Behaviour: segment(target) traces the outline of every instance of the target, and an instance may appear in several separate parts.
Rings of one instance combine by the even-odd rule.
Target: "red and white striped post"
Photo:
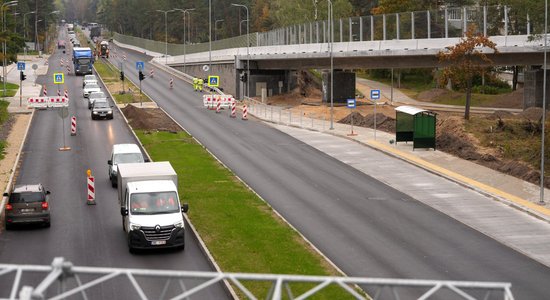
[[[216,113],[220,113],[221,105],[221,100],[220,96],[217,96],[216,105]]]
[[[73,116],[71,118],[71,136],[75,136],[76,134],[76,118],[77,117]]]
[[[46,85],[43,85],[43,95],[46,96],[47,96],[47,90]]]
[[[172,88],[173,90],[173,82],[174,82],[173,78],[170,78],[169,85],[171,90]]]
[[[236,103],[234,99],[231,102],[231,111],[230,116],[231,118],[235,118],[236,116]]]
[[[154,78],[154,69],[152,69],[151,68],[149,77]]]
[[[64,91],[64,96],[67,100],[69,97],[68,96],[68,92],[66,88]]]
[[[63,66],[64,66],[64,63],[63,59],[60,59],[60,65]]]
[[[57,90],[57,96],[60,97],[61,96],[61,92],[59,88]]]
[[[248,111],[247,113],[247,107],[246,103],[243,107],[242,120],[248,120],[247,115]]]
[[[93,205],[97,204],[95,202],[95,179],[92,175],[91,170],[88,169],[87,172],[87,204],[89,205]]]

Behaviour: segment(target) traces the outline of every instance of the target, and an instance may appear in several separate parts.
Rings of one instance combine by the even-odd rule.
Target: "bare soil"
[[[140,108],[130,104],[121,109],[124,114],[128,120],[130,125],[135,129],[140,130],[153,130],[164,131],[177,132],[182,130],[181,127],[168,116],[159,108]]]

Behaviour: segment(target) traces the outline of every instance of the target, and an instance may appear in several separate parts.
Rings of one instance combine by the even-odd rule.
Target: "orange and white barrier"
[[[211,109],[216,109],[217,107],[217,99],[221,100],[220,101],[220,108],[229,108],[231,107],[231,103],[235,101],[235,99],[231,96],[233,95],[212,95],[206,94],[208,95],[203,95],[203,103],[206,108]]]
[[[151,68],[149,77],[154,78],[154,69],[152,69]]]
[[[57,90],[57,96],[60,97],[61,96],[61,92],[58,88]]]
[[[68,99],[69,97],[68,96],[68,92],[66,88],[64,91],[64,97]]]
[[[237,102],[233,101],[231,103],[231,111],[230,116],[231,118],[235,118],[236,116],[236,103]]]
[[[248,114],[247,110],[247,106],[246,103],[243,107],[242,120],[248,120],[247,115]]]
[[[49,97],[49,102],[48,107],[68,107],[69,102],[68,98],[62,97]]]
[[[220,113],[221,105],[221,101],[220,97],[217,97],[216,112],[216,113]]]
[[[174,82],[173,78],[170,78],[169,85],[170,85],[170,89],[173,89],[173,82]]]
[[[71,135],[74,136],[76,135],[76,118],[77,117],[73,116],[71,118]]]
[[[88,172],[87,181],[87,204],[90,205],[95,205],[95,179],[92,175],[91,177],[91,172]]]
[[[27,99],[27,104],[29,107],[38,108],[59,107],[68,107],[69,103],[69,99],[64,97],[31,97]]]
[[[47,90],[46,85],[43,85],[43,95],[46,96],[47,96]]]

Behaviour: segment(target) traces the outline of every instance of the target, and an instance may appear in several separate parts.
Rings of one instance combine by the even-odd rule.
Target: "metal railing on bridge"
[[[60,257],[54,259],[52,266],[0,264],[0,282],[6,284],[11,280],[11,288],[3,289],[0,299],[18,299],[22,300],[39,299],[87,299],[108,297],[104,292],[109,291],[116,293],[116,298],[153,299],[191,299],[195,296],[205,298],[203,292],[226,281],[239,291],[242,296],[248,299],[305,299],[316,296],[329,286],[340,288],[342,293],[356,299],[431,299],[443,297],[443,299],[495,299],[514,300],[510,283],[427,280],[319,276],[208,272],[169,270],[154,270],[119,268],[81,267],[74,265]],[[254,282],[266,284],[265,294],[259,296],[252,292],[249,285]],[[28,284],[27,275],[33,275],[35,286]],[[370,290],[371,296],[364,295],[365,290]],[[101,286],[112,284],[102,291]]]
[[[487,36],[530,35],[544,34],[544,11],[538,11],[528,12],[525,7],[500,6],[476,6],[445,8],[433,10],[344,18],[333,21],[334,42],[351,42],[397,40],[451,38],[461,37],[470,25],[474,25],[477,31]],[[250,47],[304,44],[326,43],[330,41],[328,21],[321,21],[298,24],[263,32],[250,33]],[[154,52],[165,53],[165,42],[144,39],[115,33],[114,39],[122,43],[135,46]],[[198,44],[168,44],[168,54],[172,56],[210,51],[208,43]],[[247,46],[247,35],[243,35],[211,42],[213,51]]]

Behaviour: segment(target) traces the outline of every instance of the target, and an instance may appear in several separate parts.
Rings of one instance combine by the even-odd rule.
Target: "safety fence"
[[[235,273],[165,270],[155,270],[120,268],[78,267],[60,257],[56,257],[51,266],[0,264],[0,282],[7,283],[11,281],[12,285],[0,291],[2,299],[18,299],[22,300],[39,299],[89,299],[109,297],[106,293],[111,292],[118,298],[149,299],[192,299],[196,296],[203,298],[207,290],[218,287],[224,281],[229,282],[248,299],[304,299],[317,296],[325,287],[339,287],[343,294],[347,294],[356,299],[494,299],[514,300],[510,283],[428,280],[319,276]],[[265,295],[258,296],[248,286],[252,283],[265,283],[270,286]],[[35,284],[31,285],[25,276],[33,276]],[[367,290],[369,297],[362,292]]]
[[[476,31],[487,36],[539,35],[544,33],[544,9],[535,9],[531,11],[525,6],[510,6],[500,5],[492,6],[444,7],[436,10],[419,11],[402,13],[374,15],[337,19],[332,22],[333,42],[350,42],[454,38],[461,37],[468,27],[475,26]],[[303,44],[326,43],[330,42],[330,28],[328,20],[298,24],[263,32],[249,33],[250,46],[255,47]],[[151,40],[114,33],[114,39],[122,43],[135,46],[152,52],[163,53],[167,52],[171,56],[204,52],[208,52],[210,48],[209,43],[181,44],[168,44],[164,42]],[[211,42],[212,51],[246,47],[248,39],[246,34],[234,37]]]

